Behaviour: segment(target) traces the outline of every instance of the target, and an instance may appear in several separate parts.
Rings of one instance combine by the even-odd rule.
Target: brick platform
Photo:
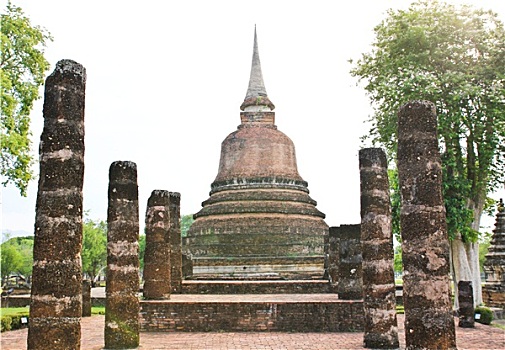
[[[219,295],[172,295],[171,300],[149,301],[141,301],[140,308],[141,331],[155,332],[186,331],[190,332],[225,331],[277,331],[300,332],[336,332],[359,331],[363,329],[363,306],[361,300],[339,300],[337,294],[265,294]]]
[[[180,332],[140,332],[140,350],[254,350],[276,349],[297,350],[352,350],[363,349],[363,332],[313,333],[263,332],[208,332],[202,333]],[[476,323],[475,328],[456,328],[458,350],[503,350],[505,346],[504,330],[497,328]],[[99,350],[104,348],[104,316],[93,316],[82,319],[82,331],[81,350]],[[27,328],[19,330],[1,333],[0,346],[1,350],[27,350]],[[398,315],[399,336],[401,349],[405,349],[404,326],[403,328],[404,315]]]

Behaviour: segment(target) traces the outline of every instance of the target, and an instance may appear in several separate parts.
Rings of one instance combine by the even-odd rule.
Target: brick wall
[[[271,294],[326,293],[330,292],[330,286],[328,281],[319,280],[287,281],[221,281],[195,281],[187,280],[183,282],[182,288],[184,294]]]
[[[221,303],[203,302],[191,302],[181,303],[166,301],[141,301],[140,310],[141,331],[155,332],[160,331],[204,331],[281,331],[304,332],[336,332],[363,331],[363,306],[362,301],[306,302],[280,302],[276,303],[268,302]]]

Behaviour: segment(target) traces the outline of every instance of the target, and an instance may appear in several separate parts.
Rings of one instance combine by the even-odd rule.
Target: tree
[[[21,195],[25,196],[28,183],[33,177],[31,166],[33,162],[33,158],[30,153],[30,120],[29,115],[33,107],[34,101],[39,98],[39,88],[44,82],[44,75],[49,68],[49,64],[43,55],[46,42],[52,40],[50,34],[41,27],[32,25],[30,21],[24,14],[21,8],[15,6],[8,1],[5,13],[1,15],[1,29],[0,84],[1,88],[0,143],[0,174],[3,178],[2,183],[5,187],[9,183],[14,184],[20,191]]]
[[[103,221],[94,221],[86,218],[83,225],[83,238],[82,259],[83,273],[86,273],[90,278],[92,282],[94,279],[102,268],[106,266],[107,262],[107,224]]]
[[[484,264],[486,260],[486,255],[488,252],[492,237],[492,233],[486,232],[482,234],[481,234],[479,238],[479,262],[480,272],[483,273],[485,272],[484,268]]]
[[[505,35],[503,24],[493,12],[465,6],[458,7],[436,1],[422,0],[411,4],[408,10],[388,10],[387,18],[374,28],[375,36],[372,52],[364,54],[352,67],[351,75],[358,78],[358,82],[363,82],[374,109],[370,134],[373,142],[384,146],[392,160],[396,158],[397,130],[397,113],[401,106],[410,100],[428,100],[436,104],[438,119],[438,133],[443,165],[443,190],[447,215],[448,232],[451,240],[451,254],[453,277],[456,285],[459,280],[473,281],[474,299],[477,304],[482,303],[478,256],[478,239],[481,215],[485,209],[488,194],[504,182],[505,144]]]
[[[142,272],[144,269],[144,260],[146,244],[146,235],[145,233],[139,235],[139,267]]]
[[[33,259],[33,242],[34,244],[33,236],[28,237],[18,237],[10,238],[0,245],[1,261],[1,271],[2,279],[13,273],[18,273],[25,276],[30,276],[32,271]]]
[[[193,214],[189,214],[185,215],[182,215],[180,225],[181,231],[181,235],[182,237],[186,237],[187,236],[187,232],[194,221],[193,216]]]
[[[6,278],[12,273],[17,273],[22,264],[22,255],[18,251],[14,245],[8,244],[3,243],[1,249],[1,269],[2,281]]]

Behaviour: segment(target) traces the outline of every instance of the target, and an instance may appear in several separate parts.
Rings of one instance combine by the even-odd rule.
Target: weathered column
[[[362,295],[363,291],[362,287],[362,259],[360,237],[360,224],[356,225],[342,225],[332,229],[337,230],[338,240],[338,254],[339,258],[337,290],[339,299],[350,300],[362,299]]]
[[[105,340],[105,349],[133,349],[139,347],[139,300],[138,296],[139,288],[139,212],[138,201],[137,168],[135,163],[126,161],[118,161],[111,164],[109,174],[107,232],[107,266],[106,289]]]
[[[359,157],[361,201],[361,237],[363,276],[363,295],[365,320],[364,325],[364,346],[368,348],[383,349],[399,349],[398,331],[396,313],[394,270],[394,256],[392,230],[392,219],[386,154],[379,148],[366,148],[359,151]]]
[[[474,313],[475,313],[474,304],[472,282],[470,281],[458,281],[458,294],[459,308],[458,313],[459,321],[458,326],[464,328],[474,328],[475,324]]]
[[[398,162],[399,186],[402,200],[400,219],[401,223],[403,262],[404,271],[403,278],[403,293],[405,312],[405,329],[407,349],[456,349],[455,330],[451,299],[451,290],[449,276],[449,244],[446,223],[446,215],[442,193],[442,166],[438,147],[437,128],[437,118],[434,104],[426,101],[413,101],[402,106],[398,115]]]
[[[91,281],[89,280],[83,280],[82,283],[82,317],[90,317],[91,315],[92,308],[91,297]]]
[[[169,216],[170,210],[169,192],[161,190],[154,190],[148,200],[146,214],[146,244],[144,258],[144,281],[143,294],[145,299],[169,299],[171,291],[170,272],[170,247],[169,234],[170,220]]]
[[[331,286],[331,290],[337,292],[338,280],[339,255],[339,232],[340,230],[336,227],[329,227],[328,248],[328,278]]]
[[[182,240],[180,226],[180,193],[176,192],[169,192],[169,211],[170,227],[169,231],[170,251],[171,277],[171,281],[172,293],[181,293],[182,287]]]
[[[82,193],[84,170],[84,119],[86,72],[83,66],[71,60],[61,60],[56,65],[54,72],[46,79],[43,111],[44,125],[39,148],[40,156],[40,167],[36,209],[33,255],[33,266],[28,339],[28,349],[80,349],[82,301],[82,267],[81,262],[83,197]]]

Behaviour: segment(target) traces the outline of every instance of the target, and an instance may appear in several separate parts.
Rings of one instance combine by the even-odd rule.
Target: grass
[[[0,311],[0,315],[3,316],[10,316],[20,314],[28,314],[29,312],[29,307],[18,307],[14,308],[1,308]]]
[[[19,307],[15,308],[1,308],[0,311],[0,315],[3,316],[10,316],[20,314],[28,314],[29,312],[29,307]],[[104,306],[101,306],[97,307],[92,307],[91,311],[92,315],[104,315],[105,313],[105,308]]]
[[[100,306],[98,307],[92,307],[91,314],[94,315],[105,315],[105,308],[104,306]]]
[[[505,330],[505,325],[496,323],[494,323],[492,321],[491,326],[497,328],[504,330]]]

